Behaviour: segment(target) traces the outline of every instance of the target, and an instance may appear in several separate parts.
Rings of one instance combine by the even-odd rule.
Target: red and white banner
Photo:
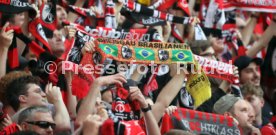
[[[205,58],[197,55],[193,55],[195,56],[195,61],[196,59],[203,70],[206,74],[208,76],[212,77],[217,78],[228,81],[235,84],[239,83],[239,78],[235,76],[233,72],[234,66],[234,65],[218,61],[214,60],[209,60],[211,59]]]
[[[223,3],[224,9],[227,10],[239,9],[248,11],[263,12],[270,12],[276,13],[276,0],[224,0]]]

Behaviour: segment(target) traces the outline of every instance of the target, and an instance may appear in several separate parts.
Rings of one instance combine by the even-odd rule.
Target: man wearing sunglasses
[[[19,114],[18,123],[24,132],[24,130],[29,130],[34,131],[40,134],[41,135],[53,135],[53,130],[54,130],[56,125],[54,121],[53,116],[51,112],[47,107],[41,106],[33,106],[25,109]]]

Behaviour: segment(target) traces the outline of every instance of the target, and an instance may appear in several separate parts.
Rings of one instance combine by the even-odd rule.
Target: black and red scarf
[[[18,27],[11,27],[7,28],[7,31],[11,29],[15,30],[14,31],[14,35],[25,43],[36,56],[36,57],[44,62],[44,64],[50,64],[49,61],[51,61],[55,63],[57,65],[61,60],[56,57],[50,53],[48,52],[39,45],[37,43],[26,36],[24,35],[20,27],[16,26]],[[8,50],[13,52],[8,52],[8,55],[10,55],[12,54],[17,57],[12,57],[12,59],[8,59],[9,61],[9,63],[18,63],[18,54],[16,50],[17,50],[16,44],[15,43],[12,47],[13,49]],[[49,71],[48,70],[49,75],[49,80],[52,82],[57,82],[57,81],[54,76],[53,78],[54,73],[49,72],[51,71],[54,71],[55,73],[57,72],[51,69],[51,68],[55,68],[52,66],[51,65]],[[11,67],[16,67],[12,65]],[[46,66],[48,65],[43,65]],[[15,54],[16,52],[17,54]]]
[[[196,111],[182,108],[178,108],[172,115],[165,114],[162,119],[161,132],[163,135],[171,129],[178,129],[188,131],[192,131],[193,133],[200,134],[209,134],[216,135],[227,134],[240,135],[240,131],[237,125],[231,117],[215,114]]]
[[[111,119],[107,119],[102,125],[100,129],[100,134],[103,135],[146,135],[146,129],[143,127],[144,123],[143,119],[139,120],[121,121],[115,121]]]
[[[193,18],[185,17],[181,17],[175,16],[171,14],[163,12],[157,10],[151,9],[147,7],[142,5],[135,2],[133,2],[129,0],[125,0],[124,4],[124,8],[128,9],[127,10],[141,14],[145,14],[149,16],[150,16],[164,20],[175,23],[184,24],[188,24],[192,22],[193,22]]]
[[[139,101],[130,101],[128,95],[129,97],[129,86],[126,84],[124,84],[124,87],[116,86],[116,90],[113,93],[112,112],[113,110],[114,115],[118,117],[118,119],[123,120],[136,120],[140,119],[140,106],[138,102]]]
[[[165,25],[166,23],[165,21],[158,18],[155,18],[150,16],[144,15],[138,13],[132,12],[127,11],[126,9],[122,9],[121,12],[121,14],[125,16],[125,17],[129,19],[124,22],[129,21],[131,21],[132,24],[137,23],[147,26],[154,26]]]
[[[43,28],[44,26],[42,25],[43,21],[39,18],[37,18],[33,20],[29,23],[28,28],[29,31],[35,38],[36,39],[41,43],[43,44],[43,48],[50,52],[51,52],[51,49],[48,43],[47,38],[45,32]]]

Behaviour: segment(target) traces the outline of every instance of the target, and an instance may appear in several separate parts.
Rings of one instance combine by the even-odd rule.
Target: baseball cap
[[[263,61],[261,58],[257,58],[256,56],[256,58],[252,58],[247,56],[241,56],[235,59],[237,60],[234,61],[234,65],[237,66],[239,71],[240,71],[248,66],[251,62],[255,62],[257,65],[261,65]]]
[[[242,99],[231,94],[226,94],[226,95],[222,97],[214,104],[213,111],[218,114],[222,114],[226,112],[231,109],[234,104],[239,100]]]
[[[0,0],[0,12],[11,14],[13,14],[20,13],[25,11],[29,11],[29,15],[32,19],[33,18],[36,16],[36,10],[29,4],[28,0]]]

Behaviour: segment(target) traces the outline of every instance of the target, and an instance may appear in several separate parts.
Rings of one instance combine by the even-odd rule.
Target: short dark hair
[[[9,84],[6,89],[6,93],[5,95],[7,99],[8,104],[16,111],[19,109],[20,105],[19,96],[22,95],[26,95],[27,93],[29,83],[30,84],[35,84],[40,85],[39,80],[38,78],[30,75],[26,76],[24,76],[16,79],[14,80],[10,83]]]
[[[7,102],[6,96],[5,96],[7,91],[6,89],[11,82],[18,78],[25,76],[31,75],[32,74],[22,71],[13,71],[8,73],[0,79],[0,99],[3,103],[5,105],[9,104]]]

